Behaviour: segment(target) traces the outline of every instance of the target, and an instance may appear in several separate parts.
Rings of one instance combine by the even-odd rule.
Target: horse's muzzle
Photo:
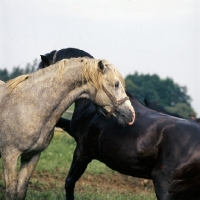
[[[135,111],[132,115],[132,121],[129,122],[128,125],[132,125],[134,123],[135,119]]]

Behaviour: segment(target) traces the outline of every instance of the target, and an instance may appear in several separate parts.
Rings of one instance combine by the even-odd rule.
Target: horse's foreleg
[[[155,189],[155,192],[158,200],[169,200],[171,199],[169,193],[169,189],[171,177],[170,173],[165,171],[166,170],[160,169],[154,169],[152,173],[152,177]]]
[[[17,161],[19,156],[20,156],[19,152],[15,152],[11,154],[3,153],[2,154],[2,162],[4,174],[5,183],[6,187],[6,191],[5,196],[6,196],[6,200],[16,200],[17,192]],[[9,150],[10,152],[12,151],[10,150]]]
[[[35,155],[31,157],[29,157],[27,158],[22,156],[21,159],[21,164],[19,173],[18,178],[18,184],[17,191],[18,193],[17,198],[18,200],[22,200],[25,199],[26,194],[28,186],[28,183],[30,179],[32,173],[40,157],[40,153]]]
[[[84,155],[82,155],[80,151],[76,148],[73,159],[71,167],[65,182],[66,198],[68,200],[74,200],[74,190],[75,184],[84,172],[87,167],[88,163],[91,162],[91,159],[88,159],[88,157]]]

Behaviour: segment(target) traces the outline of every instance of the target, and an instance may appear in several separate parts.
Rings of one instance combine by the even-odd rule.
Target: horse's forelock
[[[94,85],[97,89],[102,88],[103,83],[103,79],[102,72],[99,71],[98,64],[99,60],[92,59],[88,59],[84,58],[85,59],[82,59],[83,66],[82,64],[84,76],[88,82],[90,82],[94,84]],[[115,83],[116,77],[119,79],[123,86],[124,87],[125,87],[125,83],[123,78],[120,72],[110,63],[106,60],[102,60],[103,63],[106,68],[104,76],[106,76],[106,78],[110,83],[114,85]]]
[[[122,83],[123,87],[125,87],[125,82],[123,77],[120,72],[119,72],[115,66],[108,62],[109,61],[104,60],[103,62],[106,67],[108,67],[109,70],[108,71],[107,75],[109,78],[111,82],[112,80],[113,85],[115,82],[115,77],[113,75],[113,71],[114,73],[121,83]]]

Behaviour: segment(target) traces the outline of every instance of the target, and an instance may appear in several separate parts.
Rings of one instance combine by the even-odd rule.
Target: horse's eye
[[[118,88],[119,86],[119,81],[115,82],[115,88]]]

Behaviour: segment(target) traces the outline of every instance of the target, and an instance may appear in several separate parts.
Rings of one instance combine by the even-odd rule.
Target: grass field
[[[128,199],[137,200],[151,200],[156,199],[153,191],[152,182],[141,179],[137,179],[132,177],[125,176],[113,171],[108,168],[103,164],[97,161],[92,161],[88,166],[87,170],[78,182],[77,181],[75,192],[75,199],[80,200],[130,200]],[[48,148],[42,153],[40,160],[35,170],[29,183],[29,187],[26,199],[29,200],[60,200],[65,199],[64,194],[64,182],[70,166],[75,146],[75,141],[67,133],[63,132],[57,132]],[[0,174],[1,178],[0,183],[0,200],[5,199],[3,194],[5,189],[3,179],[2,170],[2,166],[0,169]]]

